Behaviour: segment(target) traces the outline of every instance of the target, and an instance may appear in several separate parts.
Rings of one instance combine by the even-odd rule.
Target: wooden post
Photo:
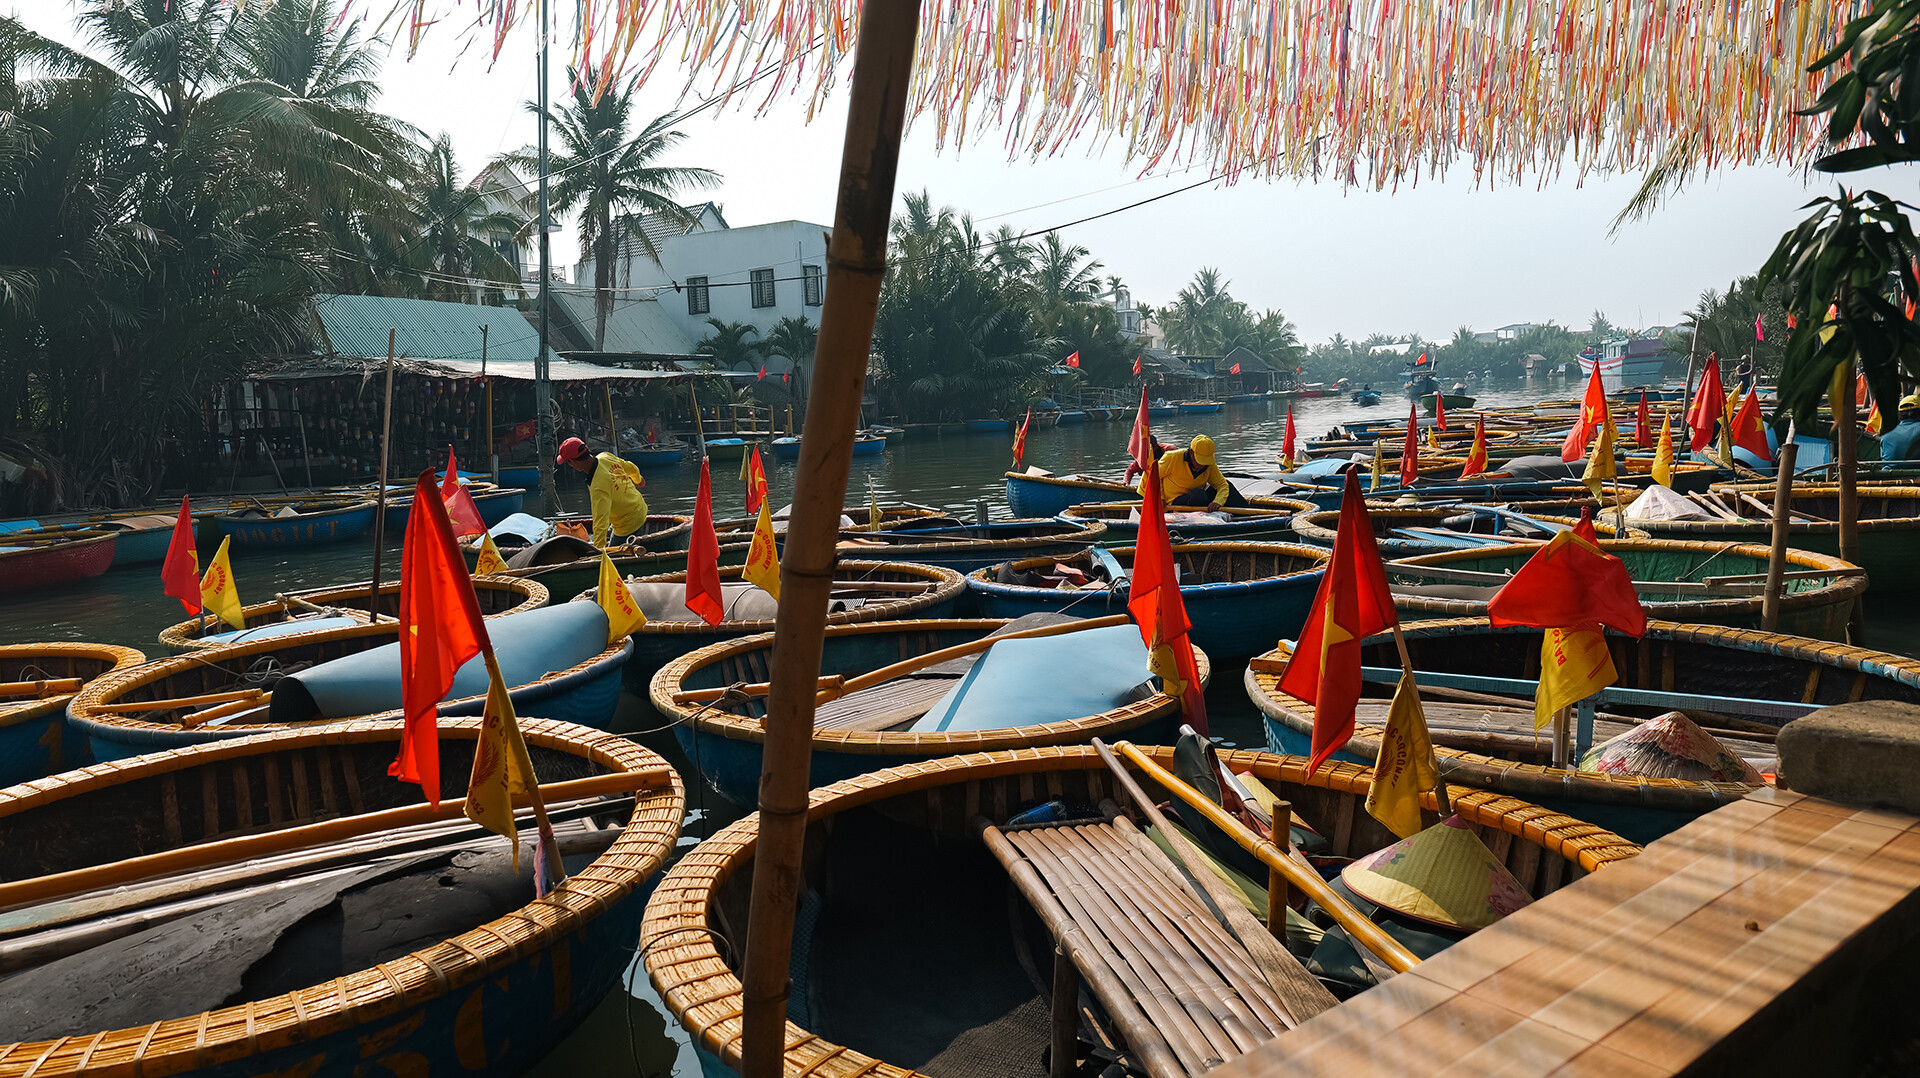
[[[305,427],[303,414],[299,404],[297,389],[290,391],[299,431],[307,485],[310,490],[315,486],[311,466],[312,459]]]
[[[370,588],[367,609],[370,623],[379,620],[379,598],[384,538],[384,522],[388,480],[390,435],[395,355],[396,328],[390,326],[381,429],[380,454],[376,498],[376,511],[373,523],[373,556]]]
[[[603,391],[610,432],[610,439],[613,452],[619,453],[619,439],[611,395],[610,382],[603,382]]]
[[[1553,719],[1553,746],[1552,759],[1554,767],[1564,769],[1570,767],[1570,718],[1574,709],[1570,706],[1557,709]]]
[[[490,480],[497,484],[499,480],[498,455],[495,449],[493,422],[493,388],[491,378],[488,374],[488,338],[490,325],[482,325],[482,346],[481,350],[482,376],[485,392],[485,425],[483,429],[483,444],[482,459],[488,461]]]
[[[1797,446],[1792,442],[1793,430],[1790,425],[1787,439],[1781,446],[1778,455],[1770,554],[1763,600],[1763,629],[1768,632],[1777,632],[1784,582],[1785,560],[1792,514],[1792,487]]]
[[[809,800],[809,775],[815,694],[854,430],[886,259],[886,247],[920,6],[918,0],[870,0],[861,10],[834,227],[827,255],[826,297],[820,318],[815,379],[821,406],[809,410],[796,473],[794,504],[782,557],[782,588],[775,628],[782,645],[774,653],[758,800],[758,827],[743,978],[742,1078],[778,1078],[783,1069],[793,921],[801,889],[801,857]]]
[[[1079,1009],[1078,1002],[1080,977],[1072,959],[1063,945],[1055,944],[1051,1004],[1051,1038],[1049,1068],[1049,1078],[1069,1078],[1076,1073],[1078,1046]]]
[[[703,422],[700,408],[697,398],[697,386],[695,381],[690,379],[688,383],[690,404],[695,422],[695,432],[694,449],[696,459],[704,459],[706,455],[704,440]]]

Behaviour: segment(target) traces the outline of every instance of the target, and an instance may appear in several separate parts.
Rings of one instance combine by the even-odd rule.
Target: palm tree
[[[612,309],[616,259],[624,241],[657,264],[658,253],[639,221],[643,216],[654,216],[689,226],[694,222],[676,198],[686,188],[711,188],[719,183],[719,174],[706,168],[665,166],[658,162],[686,137],[674,128],[677,114],[658,116],[633,133],[632,99],[638,80],[631,77],[606,86],[604,71],[590,66],[583,72],[569,68],[572,102],[549,112],[549,120],[564,150],[550,157],[550,201],[561,212],[580,212],[581,258],[594,262],[596,307],[595,350],[604,349],[605,326]],[[506,157],[518,167],[538,167],[537,158],[523,151]],[[538,106],[528,102],[528,109],[538,115]]]
[[[765,357],[784,356],[797,364],[813,356],[818,338],[818,327],[802,317],[786,317],[779,319],[758,345],[759,352]]]
[[[485,280],[518,289],[521,277],[518,267],[495,247],[495,240],[521,238],[532,226],[519,198],[498,181],[487,181],[477,190],[462,183],[449,136],[443,133],[434,140],[420,169],[411,214],[415,239],[405,249],[412,256],[406,260],[426,284],[422,291],[435,298],[458,301],[472,298],[475,280]]]
[[[1248,320],[1245,305],[1226,292],[1227,282],[1215,268],[1201,268],[1191,283],[1178,293],[1174,302],[1159,313],[1158,319],[1172,348],[1189,354],[1218,355],[1230,350],[1235,322]]]
[[[728,322],[709,317],[706,321],[712,328],[710,333],[695,346],[696,353],[710,357],[716,367],[725,370],[738,369],[739,364],[754,361],[760,354],[759,347],[749,339],[758,335],[757,328],[746,322]]]

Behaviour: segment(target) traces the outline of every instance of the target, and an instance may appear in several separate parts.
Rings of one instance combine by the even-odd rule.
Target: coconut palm
[[[812,357],[817,343],[818,327],[803,317],[785,317],[778,320],[774,326],[759,343],[758,348],[761,354],[766,357],[783,356],[797,363]]]
[[[1038,249],[1033,270],[1030,275],[1042,312],[1055,319],[1063,308],[1096,300],[1100,289],[1102,263],[1091,258],[1089,250],[1083,246],[1063,243],[1057,233],[1050,232],[1044,238]]]
[[[495,246],[496,241],[518,239],[533,226],[518,196],[497,180],[488,180],[476,189],[462,182],[449,136],[443,133],[434,140],[420,167],[410,213],[413,222],[412,235],[399,260],[423,282],[422,294],[445,300],[470,300],[474,294],[474,281],[485,280],[518,289],[521,278],[520,269]]]
[[[738,369],[738,365],[756,360],[760,354],[760,348],[750,339],[758,335],[758,329],[749,323],[724,321],[710,317],[706,321],[711,328],[709,334],[695,346],[695,353],[711,357],[715,366],[721,369]]]
[[[648,215],[689,226],[694,220],[676,199],[686,189],[715,187],[720,174],[705,168],[662,165],[661,160],[687,136],[674,128],[675,113],[656,117],[636,131],[632,108],[637,79],[610,79],[605,71],[589,66],[584,72],[570,68],[571,101],[549,111],[549,121],[563,149],[550,157],[550,200],[560,212],[579,212],[581,258],[593,262],[596,309],[595,350],[604,348],[606,322],[612,310],[616,259],[638,253],[657,263],[659,254],[640,222]],[[538,168],[537,156],[524,151],[506,156],[518,168]],[[527,108],[538,115],[538,106],[529,102]]]

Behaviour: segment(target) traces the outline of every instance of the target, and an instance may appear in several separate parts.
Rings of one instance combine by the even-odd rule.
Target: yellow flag
[[[741,456],[741,464],[739,474],[739,479],[743,484],[749,481],[751,474],[751,452],[748,447],[744,447]]]
[[[1609,417],[1601,426],[1588,460],[1582,479],[1598,500],[1602,495],[1604,481],[1617,478],[1617,466],[1614,453],[1614,425]]]
[[[780,592],[780,568],[769,504],[763,500],[743,571],[743,577],[778,600]]]
[[[868,525],[870,530],[880,531],[884,520],[884,514],[878,505],[876,496],[873,489],[869,487]]]
[[[1371,472],[1371,484],[1368,492],[1378,492],[1384,469],[1383,449],[1380,441],[1377,437],[1374,443],[1375,449]]]
[[[472,821],[509,839],[513,845],[513,865],[516,872],[519,842],[512,804],[513,795],[529,793],[537,783],[525,741],[519,727],[507,689],[496,668],[490,668],[490,686],[481,729],[475,745],[474,760],[463,812]]]
[[[647,620],[610,558],[603,551],[601,559],[596,599],[607,615],[609,624],[608,633],[609,644],[624,638],[640,627],[646,624]]]
[[[1442,448],[1437,436],[1437,427],[1427,427],[1426,443],[1428,448],[1437,452]]]
[[[1652,475],[1655,482],[1667,487],[1672,488],[1672,469],[1674,454],[1672,436],[1671,411],[1665,417],[1662,431],[1655,454],[1652,469]]]
[[[200,588],[202,608],[236,629],[246,629],[242,606],[232,572],[228,553],[231,537],[224,538],[201,581]]]
[[[1435,787],[1438,781],[1438,766],[1412,671],[1403,671],[1381,740],[1373,782],[1365,801],[1366,810],[1400,837],[1407,838],[1421,830],[1419,795]]]
[[[1580,700],[1615,682],[1617,675],[1602,632],[1593,628],[1547,628],[1544,636],[1541,655],[1541,671],[1536,694],[1536,731],[1551,722],[1555,712]]]
[[[489,534],[483,533],[481,549],[472,572],[477,576],[506,572],[508,568],[507,562],[501,555]]]

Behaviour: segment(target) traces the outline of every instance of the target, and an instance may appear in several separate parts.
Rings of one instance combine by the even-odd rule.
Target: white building
[[[1143,314],[1132,302],[1130,290],[1122,286],[1110,291],[1104,298],[1106,303],[1115,310],[1118,332],[1129,339],[1141,337],[1145,322]]]
[[[538,209],[534,194],[520,177],[505,164],[495,162],[480,171],[468,185],[470,189],[480,193],[476,208],[483,213],[507,212],[529,220],[537,217]],[[497,229],[486,236],[487,242],[513,265],[530,292],[538,287],[537,229],[531,225],[517,234]]]
[[[630,236],[621,243],[614,270],[615,303],[657,295],[660,309],[682,325],[695,343],[709,335],[708,318],[754,325],[763,338],[781,318],[803,318],[817,327],[824,298],[828,226],[792,220],[736,228],[729,226],[715,203],[685,207],[694,221],[690,226],[652,216],[643,219],[642,229],[654,247],[659,263],[648,257],[640,241]],[[575,285],[591,289],[595,279],[595,263],[588,259],[575,267]]]

